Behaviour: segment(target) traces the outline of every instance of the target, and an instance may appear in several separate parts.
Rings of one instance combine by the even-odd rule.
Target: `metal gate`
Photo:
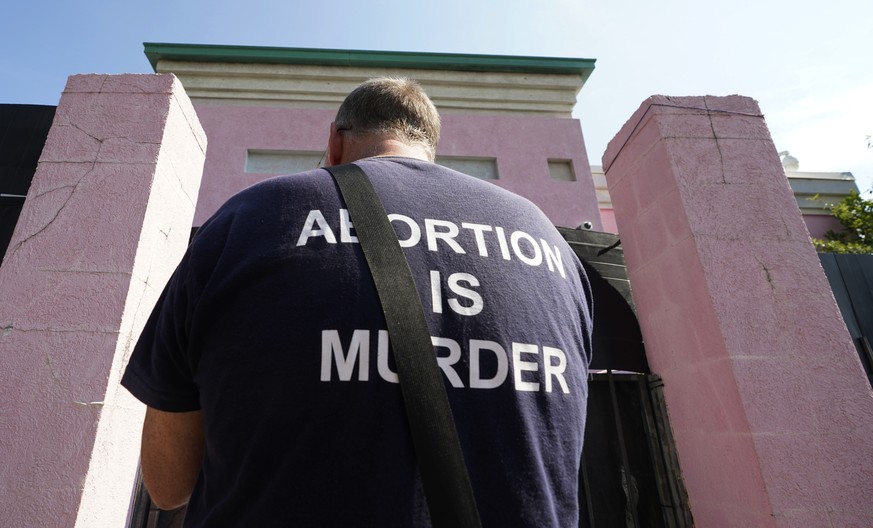
[[[660,377],[650,372],[636,315],[619,238],[612,234],[558,228],[584,264],[591,283],[594,302],[594,356],[592,360],[584,451],[580,474],[580,526],[588,528],[691,527],[693,523],[674,445],[663,396],[663,384]]]

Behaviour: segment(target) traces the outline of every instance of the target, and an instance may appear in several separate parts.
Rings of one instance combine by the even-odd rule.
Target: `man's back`
[[[336,187],[325,170],[272,179],[236,195],[203,227],[169,287],[163,315],[153,316],[145,335],[154,332],[155,341],[140,342],[138,350],[156,346],[164,355],[142,354],[125,377],[125,385],[152,407],[183,411],[203,408],[206,445],[203,469],[188,508],[192,525],[411,526],[423,501],[417,491],[414,457],[384,323],[372,281]],[[426,162],[405,158],[373,158],[358,162],[372,178],[413,271],[442,368],[484,526],[569,526],[577,523],[577,475],[584,426],[590,327],[588,283],[576,258],[542,214],[527,201],[491,185]]]

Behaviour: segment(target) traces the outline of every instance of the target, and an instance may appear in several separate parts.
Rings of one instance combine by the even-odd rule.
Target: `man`
[[[143,429],[142,466],[144,482],[157,506],[170,509],[189,501],[187,526],[413,526],[426,524],[426,514],[384,318],[350,218],[329,173],[322,169],[267,180],[235,195],[202,227],[161,297],[132,356],[122,384],[149,406]],[[333,165],[355,162],[365,169],[380,196],[413,271],[447,389],[484,526],[572,526],[578,523],[577,479],[584,428],[591,326],[588,282],[577,259],[544,215],[530,202],[490,184],[433,164],[440,127],[438,112],[416,82],[400,79],[373,79],[356,88],[344,102],[330,128],[328,162]]]

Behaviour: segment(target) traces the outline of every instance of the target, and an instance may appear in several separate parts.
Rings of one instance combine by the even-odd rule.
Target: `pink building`
[[[808,236],[828,226],[821,206],[807,197],[844,194],[854,184],[848,176],[785,172],[756,102],[744,97],[654,97],[644,102],[613,140],[599,165],[591,167],[580,124],[571,114],[577,96],[594,67],[594,60],[576,59],[159,44],[146,44],[147,57],[160,76],[72,76],[61,100],[0,272],[2,381],[0,507],[13,525],[145,526],[146,508],[135,491],[141,406],[117,386],[131,344],[186,243],[191,226],[200,226],[229,196],[262,179],[315,167],[324,153],[328,127],[342,98],[361,81],[380,74],[418,78],[445,119],[437,161],[511,190],[538,204],[598,273],[599,373],[593,379],[582,493],[583,526],[611,526],[628,521],[638,526],[873,526],[873,462],[865,454],[873,445],[873,394]]]

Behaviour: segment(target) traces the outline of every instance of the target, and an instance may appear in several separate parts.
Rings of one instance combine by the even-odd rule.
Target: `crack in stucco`
[[[98,142],[101,147],[105,141],[116,139],[121,139],[129,141],[134,144],[139,145],[160,145],[164,142],[161,140],[157,141],[131,140],[127,135],[111,136],[106,136],[101,139],[93,135],[74,123],[70,123],[65,126],[69,126],[81,132],[90,138]],[[98,151],[95,155],[95,159],[101,153],[98,147]],[[125,163],[129,163],[126,160]]]
[[[756,256],[755,259],[761,267],[764,273],[766,281],[770,287],[772,293],[776,291],[773,277],[769,268],[759,259]]]
[[[2,337],[5,337],[9,335],[13,329],[13,325],[8,325],[4,327],[3,326]]]
[[[775,286],[773,284],[773,279],[769,269],[765,266],[762,266],[763,270],[765,273],[766,279],[769,284],[770,284],[771,288],[771,289],[775,289]]]
[[[17,243],[6,252],[11,256],[25,244],[35,237],[39,235],[52,225],[57,219],[67,206],[75,193],[84,180],[94,172],[97,166],[101,151],[105,141],[109,139],[128,139],[124,136],[113,136],[102,139],[96,137],[86,131],[77,125],[72,123],[68,125],[72,127],[98,142],[98,148],[93,161],[80,163],[90,163],[90,168],[83,174],[79,177],[75,183],[52,188],[28,198],[31,199],[37,199],[58,191],[69,189],[70,191],[52,218],[43,226],[38,230]],[[155,144],[160,145],[160,142],[135,141],[134,144]],[[194,203],[182,187],[182,189],[190,203]],[[151,165],[154,163],[138,163],[136,164]],[[70,163],[68,162],[45,162],[48,163]]]
[[[137,318],[140,313],[143,301],[149,287],[148,276],[149,278],[151,272],[153,261],[149,259],[148,269],[146,273],[146,277],[142,282],[142,290],[138,298],[137,306],[133,313],[133,321],[131,321],[131,327],[133,331],[127,333],[122,354],[122,358],[123,364],[127,364],[132,350],[132,346],[134,338],[134,333],[138,336],[141,332],[135,332],[138,327]]]
[[[51,378],[56,385],[60,385],[60,380],[57,375],[55,371],[48,352],[44,352],[44,362],[48,369]]]
[[[791,229],[788,223],[784,217],[784,216],[780,215],[780,221],[783,227],[785,233],[785,237],[790,239],[791,237]]]
[[[40,193],[29,198],[32,199],[40,198],[56,191],[64,189],[75,189],[75,184],[71,185],[65,185],[53,188]]]
[[[608,172],[611,166],[616,162],[626,146],[634,137],[637,130],[646,119],[650,111],[654,107],[663,107],[675,109],[684,109],[701,111],[705,111],[710,117],[710,124],[712,128],[711,115],[716,113],[727,115],[737,115],[751,117],[764,118],[763,114],[757,114],[717,109],[710,109],[706,103],[706,99],[704,97],[704,107],[700,107],[685,105],[666,104],[654,102],[650,103],[643,113],[634,125],[622,143],[618,148],[618,152],[613,156],[609,164],[603,167],[604,172]],[[665,97],[667,101],[673,102],[673,98]],[[620,136],[625,129],[623,127],[619,134]]]
[[[116,86],[128,88],[130,91],[124,92],[119,90],[118,93],[123,93],[142,94],[146,93],[150,94],[155,92],[145,89],[133,82],[128,82],[124,80],[119,80]]]
[[[181,191],[186,198],[188,202],[192,207],[196,207],[196,204],[192,198],[188,193],[176,167],[172,159],[169,160],[170,167],[177,182]]]
[[[15,246],[8,251],[8,255],[11,257],[23,246],[35,237],[41,234],[53,224],[67,206],[81,181],[81,179],[76,185],[60,187],[54,190],[69,188],[71,189],[69,194],[50,220],[42,227],[16,244]]]
[[[194,116],[194,122],[186,111],[186,109],[179,100],[176,94],[171,94],[171,104],[177,108],[196,143],[200,152],[205,155],[206,150],[206,146],[201,139],[203,132],[201,127],[199,131],[195,129],[196,112]],[[177,182],[182,192],[192,207],[196,207],[196,202],[188,192],[177,168],[173,161],[172,157],[168,156],[170,165]],[[165,131],[168,124],[169,126],[170,113],[168,113],[165,125]],[[207,139],[203,136],[203,140]],[[202,167],[201,169],[201,177],[202,175]]]
[[[106,271],[92,270],[70,269],[54,269],[42,268],[37,271],[48,273],[77,273],[81,274],[104,275],[130,275],[130,272],[122,271]]]
[[[99,142],[97,151],[95,154],[95,158],[91,163],[91,168],[78,178],[75,184],[59,187],[40,195],[42,196],[51,192],[63,189],[70,188],[70,192],[49,222],[39,229],[19,242],[12,248],[7,251],[7,256],[12,256],[23,246],[28,242],[42,233],[54,223],[70,202],[77,189],[87,177],[93,173],[96,168],[98,158],[103,145],[102,139],[93,138]],[[83,130],[81,131],[92,138],[94,137]],[[76,125],[70,125],[80,130]]]
[[[200,133],[195,129],[191,119],[183,106],[179,101],[176,95],[174,93],[172,96],[172,101],[177,107],[179,109],[201,152],[205,154],[206,149],[206,145],[201,144],[200,135],[202,132],[202,126]],[[196,113],[195,116],[196,119]]]
[[[705,96],[703,100],[704,106],[707,111],[707,115],[712,132],[715,143],[716,148],[719,156],[719,164],[721,172],[722,183],[727,183],[726,179],[724,163],[724,158],[720,147],[719,138],[716,133],[714,126],[713,120],[712,113],[709,108]]]
[[[8,254],[12,254],[31,239],[40,234],[52,225],[65,208],[83,180],[95,170],[105,141],[113,139],[121,139],[130,140],[125,136],[109,136],[101,138],[94,135],[75,123],[70,122],[63,126],[68,126],[80,132],[98,143],[98,147],[89,170],[78,179],[75,184],[58,187],[35,196],[37,198],[64,189],[71,189],[70,193],[66,198],[52,219],[40,229],[27,237],[8,250]],[[189,117],[175,95],[170,94],[171,104],[175,104],[181,114],[201,153],[205,152],[205,147],[202,143],[199,135]],[[169,158],[170,165],[180,189],[192,207],[196,207],[195,201],[187,191],[172,158]],[[154,145],[162,146],[164,142],[163,138],[159,141],[131,141],[135,144]],[[105,75],[97,92],[101,93],[108,79]],[[142,164],[150,165],[159,161],[156,161]],[[169,120],[169,113],[166,119]],[[160,150],[157,156],[160,157]]]
[[[116,335],[120,332],[116,330],[85,329],[75,328],[62,328],[64,329],[35,327],[36,328],[23,328],[19,326],[14,327],[10,325],[2,330],[8,329],[23,333],[33,332],[50,333],[56,333],[60,334],[67,333],[80,333],[103,335]]]
[[[108,139],[113,139],[109,137],[101,139],[91,134],[76,124],[74,123],[70,123],[66,126],[69,126],[81,132],[90,138],[98,142],[98,151],[95,155],[95,162],[99,153],[100,145],[101,147],[104,140]]]

